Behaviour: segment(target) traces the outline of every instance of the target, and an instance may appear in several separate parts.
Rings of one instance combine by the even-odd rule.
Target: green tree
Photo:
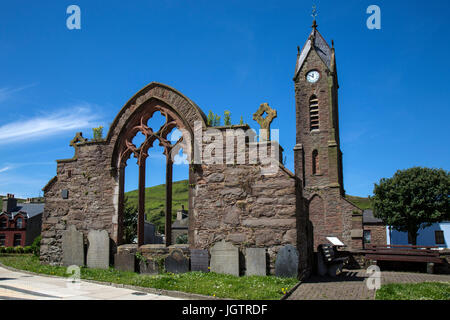
[[[240,125],[243,125],[244,124],[243,117],[244,116],[241,116],[240,121]]]
[[[411,244],[416,245],[416,242],[419,229],[427,227],[434,223],[444,221],[450,219],[449,204],[450,178],[449,172],[442,169],[436,169],[417,167],[404,170],[400,170],[396,172],[392,178],[384,178],[380,180],[379,184],[375,184],[373,197],[374,213],[375,217],[379,218],[387,225],[392,226],[396,231],[408,232],[408,236]]]
[[[125,243],[129,244],[133,243],[137,236],[137,225],[138,211],[137,207],[128,200],[128,197],[125,197],[124,204],[124,212],[123,223],[124,231],[123,235]]]

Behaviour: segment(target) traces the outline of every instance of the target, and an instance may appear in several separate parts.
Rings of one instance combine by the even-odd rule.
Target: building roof
[[[16,207],[12,212],[6,213],[12,220],[17,214],[21,213],[26,214],[27,218],[31,218],[35,216],[43,213],[44,209],[44,203],[18,203]]]
[[[369,209],[363,211],[363,224],[368,223],[383,223],[381,219],[374,217],[373,212],[373,210]]]
[[[332,50],[317,29],[316,30],[317,25],[313,24],[313,29],[309,36],[307,41],[298,56],[294,78],[296,77],[302,66],[312,47],[316,51],[319,56],[328,68],[331,69],[332,55]]]
[[[172,225],[172,229],[188,229],[188,224],[189,218],[185,218],[181,219],[178,219],[174,221]]]

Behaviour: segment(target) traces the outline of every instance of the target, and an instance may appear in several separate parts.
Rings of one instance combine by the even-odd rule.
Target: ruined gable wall
[[[117,224],[117,219],[114,201],[117,183],[110,173],[110,149],[108,145],[102,142],[90,142],[77,145],[76,158],[58,161],[56,178],[45,188],[45,206],[42,226],[41,261],[54,264],[60,264],[62,257],[62,235],[69,225],[75,225],[78,230],[83,232],[86,237],[90,229],[107,230],[114,241],[115,239]],[[68,199],[63,199],[61,190],[68,190]]]

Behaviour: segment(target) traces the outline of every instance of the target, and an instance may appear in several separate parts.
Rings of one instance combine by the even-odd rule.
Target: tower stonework
[[[298,50],[297,62],[294,76],[296,105],[296,145],[294,149],[295,161],[295,173],[303,186],[303,195],[308,205],[309,219],[312,223],[314,238],[314,250],[320,243],[328,243],[326,237],[333,236],[337,237],[350,249],[362,249],[362,239],[361,210],[346,200],[343,183],[342,162],[342,153],[340,149],[338,107],[338,81],[334,46],[330,47],[318,31],[314,20],[313,28],[302,50]]]

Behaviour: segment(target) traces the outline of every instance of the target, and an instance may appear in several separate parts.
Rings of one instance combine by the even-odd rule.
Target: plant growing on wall
[[[100,126],[96,128],[91,129],[93,130],[93,139],[94,141],[98,141],[103,139],[103,126]]]
[[[231,112],[227,110],[224,113],[224,125],[231,125]]]
[[[214,126],[220,126],[221,124],[221,117],[219,115],[215,115],[214,122]]]
[[[209,126],[213,126],[214,120],[214,113],[210,110],[207,117],[207,125]]]

